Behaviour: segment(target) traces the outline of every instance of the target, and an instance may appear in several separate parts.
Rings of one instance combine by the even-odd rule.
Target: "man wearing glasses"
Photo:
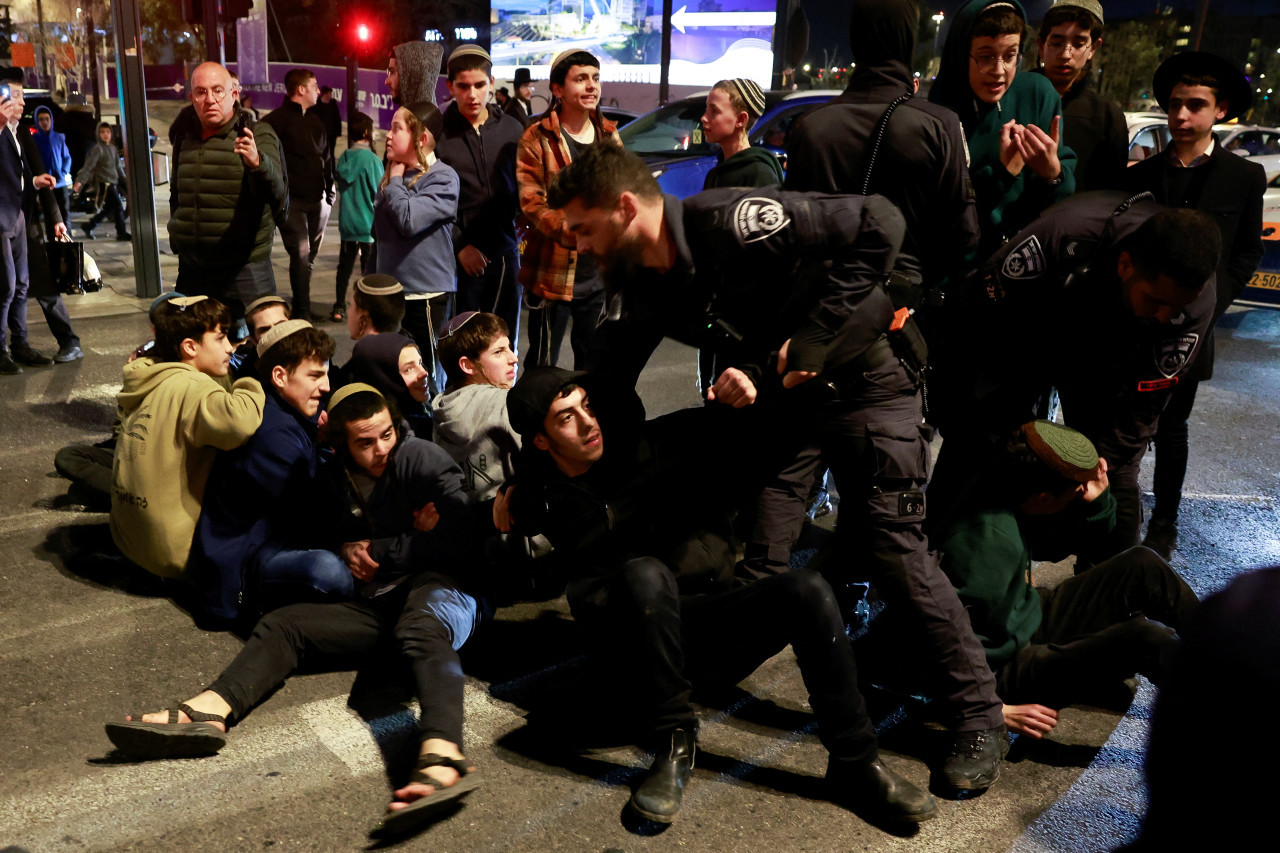
[[[1018,75],[1027,16],[1019,2],[969,0],[958,10],[946,38],[940,69],[929,96],[931,101],[953,109],[962,121],[970,153],[970,174],[974,187],[982,233],[978,259],[986,258],[1008,238],[1033,221],[1044,209],[1074,192],[1075,154],[1060,143],[1062,102],[1049,80],[1039,75]]]
[[[231,79],[225,67],[211,61],[198,66],[191,77],[191,100],[199,124],[185,122],[175,164],[168,229],[171,246],[179,258],[177,289],[186,295],[209,295],[228,305],[236,321],[242,319],[245,305],[277,290],[270,262],[276,211],[287,209],[288,189],[277,135],[271,125],[253,122],[252,115],[236,108]]]
[[[1075,174],[1077,191],[1119,188],[1123,180],[1127,161],[1128,135],[1126,121],[1119,105],[1103,97],[1094,89],[1092,60],[1101,46],[1104,22],[1102,4],[1096,0],[1057,0],[1042,20],[1038,37],[1038,49],[1041,66],[1037,71],[1048,79],[1062,98],[1063,118],[1062,139],[1077,155]]]

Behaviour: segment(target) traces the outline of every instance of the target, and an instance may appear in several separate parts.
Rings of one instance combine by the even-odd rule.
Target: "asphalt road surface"
[[[154,710],[198,693],[230,661],[242,643],[234,635],[201,631],[159,588],[110,553],[105,516],[74,504],[52,467],[53,454],[62,445],[96,441],[109,433],[122,362],[148,334],[144,301],[132,300],[127,245],[91,244],[116,292],[72,301],[86,360],[0,379],[0,803],[0,842],[34,851],[127,850],[147,851],[346,850],[365,849],[394,787],[404,781],[413,750],[413,711],[393,667],[297,676],[234,729],[221,755],[202,759],[132,764],[115,757],[101,725],[128,712]],[[647,760],[634,746],[613,744],[584,753],[568,746],[625,718],[625,708],[591,698],[595,684],[562,599],[504,609],[466,657],[466,754],[480,766],[484,782],[450,818],[398,846],[409,850],[494,851],[1098,851],[1112,849],[1135,830],[1142,807],[1140,765],[1152,689],[1144,683],[1129,713],[1073,706],[1044,743],[1016,742],[1000,782],[985,795],[964,802],[940,801],[940,816],[911,836],[890,835],[821,797],[825,761],[793,656],[785,650],[730,694],[702,698],[701,754],[678,821],[664,832],[629,825],[622,816],[630,785]],[[1280,562],[1277,498],[1280,312],[1236,308],[1221,325],[1216,378],[1202,387],[1192,422],[1192,455],[1176,567],[1201,594],[1215,590],[1241,571]],[[874,695],[887,763],[921,785],[928,781],[926,735],[890,695]],[[651,415],[694,404],[692,351],[665,344],[640,387]],[[315,275],[316,307],[330,300],[337,233],[333,223]],[[48,351],[53,343],[35,312],[32,342]],[[277,281],[288,288],[279,247]],[[1062,577],[1063,567],[1045,567],[1044,577]]]

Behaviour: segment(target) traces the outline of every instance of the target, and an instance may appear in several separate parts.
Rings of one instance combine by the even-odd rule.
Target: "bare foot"
[[[1003,705],[1003,715],[1008,731],[1040,739],[1057,725],[1058,714],[1056,710],[1043,705],[1033,703],[1020,705]]]
[[[210,691],[205,691],[184,703],[196,711],[227,717],[231,712],[231,708],[220,695]],[[169,720],[168,710],[141,715],[141,722],[167,724]],[[189,723],[193,722],[185,712],[179,711],[178,723]],[[225,733],[226,729],[225,724],[211,721],[208,723]],[[126,715],[126,721],[133,721],[132,715]]]
[[[428,796],[440,789],[451,787],[461,778],[460,773],[452,767],[444,766],[431,766],[420,771],[432,780],[432,784],[415,781],[393,792],[395,799],[389,806],[389,812],[405,808],[413,802]],[[429,739],[422,742],[420,755],[435,754],[454,759],[464,758],[456,744],[442,739]]]

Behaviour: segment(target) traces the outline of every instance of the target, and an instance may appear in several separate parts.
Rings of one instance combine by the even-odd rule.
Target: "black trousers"
[[[481,311],[495,314],[503,319],[508,327],[512,349],[516,350],[519,343],[519,324],[522,289],[518,283],[519,253],[516,247],[492,259],[480,276],[469,276],[459,264],[457,268],[457,291],[456,308],[458,313],[469,311]]]
[[[269,259],[250,263],[238,268],[204,268],[184,263],[179,255],[179,267],[175,288],[179,292],[189,296],[204,295],[217,299],[227,305],[239,327],[234,339],[241,339],[249,334],[243,323],[245,307],[259,297],[277,293],[274,272]]]
[[[104,499],[109,500],[112,492],[114,447],[103,447],[95,445],[69,445],[57,451],[54,461],[56,471],[67,479],[87,487],[100,494]]]
[[[655,735],[678,728],[697,729],[697,717],[690,703],[691,683],[734,685],[788,645],[793,647],[819,728],[819,737],[834,758],[850,761],[865,761],[876,757],[876,736],[857,685],[856,663],[834,595],[826,581],[814,571],[778,575],[722,592],[681,597],[674,574],[657,558],[641,557],[627,561],[610,574],[571,582],[567,594],[574,618],[590,633],[595,650],[609,655],[625,675],[638,707],[650,715]]]
[[[118,236],[127,233],[128,227],[125,216],[123,203],[115,183],[102,183],[101,188],[102,208],[90,218],[86,227],[93,230],[100,222],[109,217],[113,217]]]
[[[309,319],[310,306],[310,284],[314,261],[322,244],[332,206],[323,197],[313,202],[307,202],[291,197],[289,214],[285,222],[279,225],[280,236],[289,259],[289,275],[292,298],[292,318],[297,319]]]
[[[1137,673],[1157,675],[1175,644],[1166,632],[1151,624],[1151,619],[1177,631],[1187,624],[1199,604],[1194,592],[1160,557],[1147,548],[1135,547],[1098,565],[1085,574],[1069,578],[1051,590],[1041,590],[1043,621],[1028,643],[998,673],[999,694],[1006,702],[1017,704],[1034,702],[1060,708]]]
[[[374,243],[349,240],[343,240],[340,245],[340,250],[336,275],[334,307],[342,309],[345,313],[345,302],[350,279],[355,266],[358,254],[361,275],[365,274],[368,268],[369,259]]]
[[[374,599],[332,604],[296,604],[268,613],[257,624],[248,642],[230,665],[209,688],[229,703],[236,718],[241,719],[263,698],[282,683],[304,660],[345,665],[376,652],[393,653],[397,647],[407,657],[414,677],[421,710],[419,724],[422,738],[440,738],[462,745],[464,679],[457,652],[478,626],[485,605],[456,590],[453,579],[426,573],[402,584],[400,588]]]
[[[574,362],[574,369],[581,369],[585,362],[590,342],[600,321],[604,306],[604,291],[600,290],[588,297],[567,302],[544,300],[540,308],[530,308],[528,318],[528,334],[532,360],[529,366],[554,366],[558,364],[563,341],[571,317],[573,322],[570,340]]]
[[[930,430],[923,424],[919,391],[898,360],[893,357],[879,367],[848,378],[824,398],[822,385],[804,390],[775,412],[773,435],[788,436],[798,451],[781,482],[763,493],[758,509],[756,533],[765,534],[748,544],[748,553],[771,555],[776,566],[798,533],[817,466],[823,463],[831,470],[841,495],[836,558],[823,567],[823,572],[837,591],[854,581],[871,580],[911,634],[920,638],[927,693],[938,700],[950,725],[959,732],[999,727],[1003,719],[993,674],[963,606],[928,545],[922,528],[925,516],[924,488],[928,477]]]
[[[406,299],[402,330],[418,344],[424,363],[430,371],[430,394],[432,399],[446,387],[447,377],[436,355],[437,332],[455,315],[456,293],[444,293],[430,299]]]
[[[1160,416],[1155,441],[1156,458],[1153,479],[1155,503],[1151,518],[1176,523],[1189,457],[1189,418],[1194,406],[1200,380],[1193,378],[1184,378],[1174,389],[1170,402]]]

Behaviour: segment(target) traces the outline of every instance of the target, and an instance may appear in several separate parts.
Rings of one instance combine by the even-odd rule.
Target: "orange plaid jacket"
[[[526,128],[518,147],[516,172],[522,217],[529,229],[521,258],[519,281],[525,288],[543,299],[565,301],[572,300],[576,261],[575,238],[566,228],[563,212],[547,207],[547,189],[554,175],[570,163],[570,153],[562,137],[558,113],[553,111]],[[617,144],[622,144],[616,133],[616,125],[593,110],[590,119],[596,128],[597,140],[607,139]]]

